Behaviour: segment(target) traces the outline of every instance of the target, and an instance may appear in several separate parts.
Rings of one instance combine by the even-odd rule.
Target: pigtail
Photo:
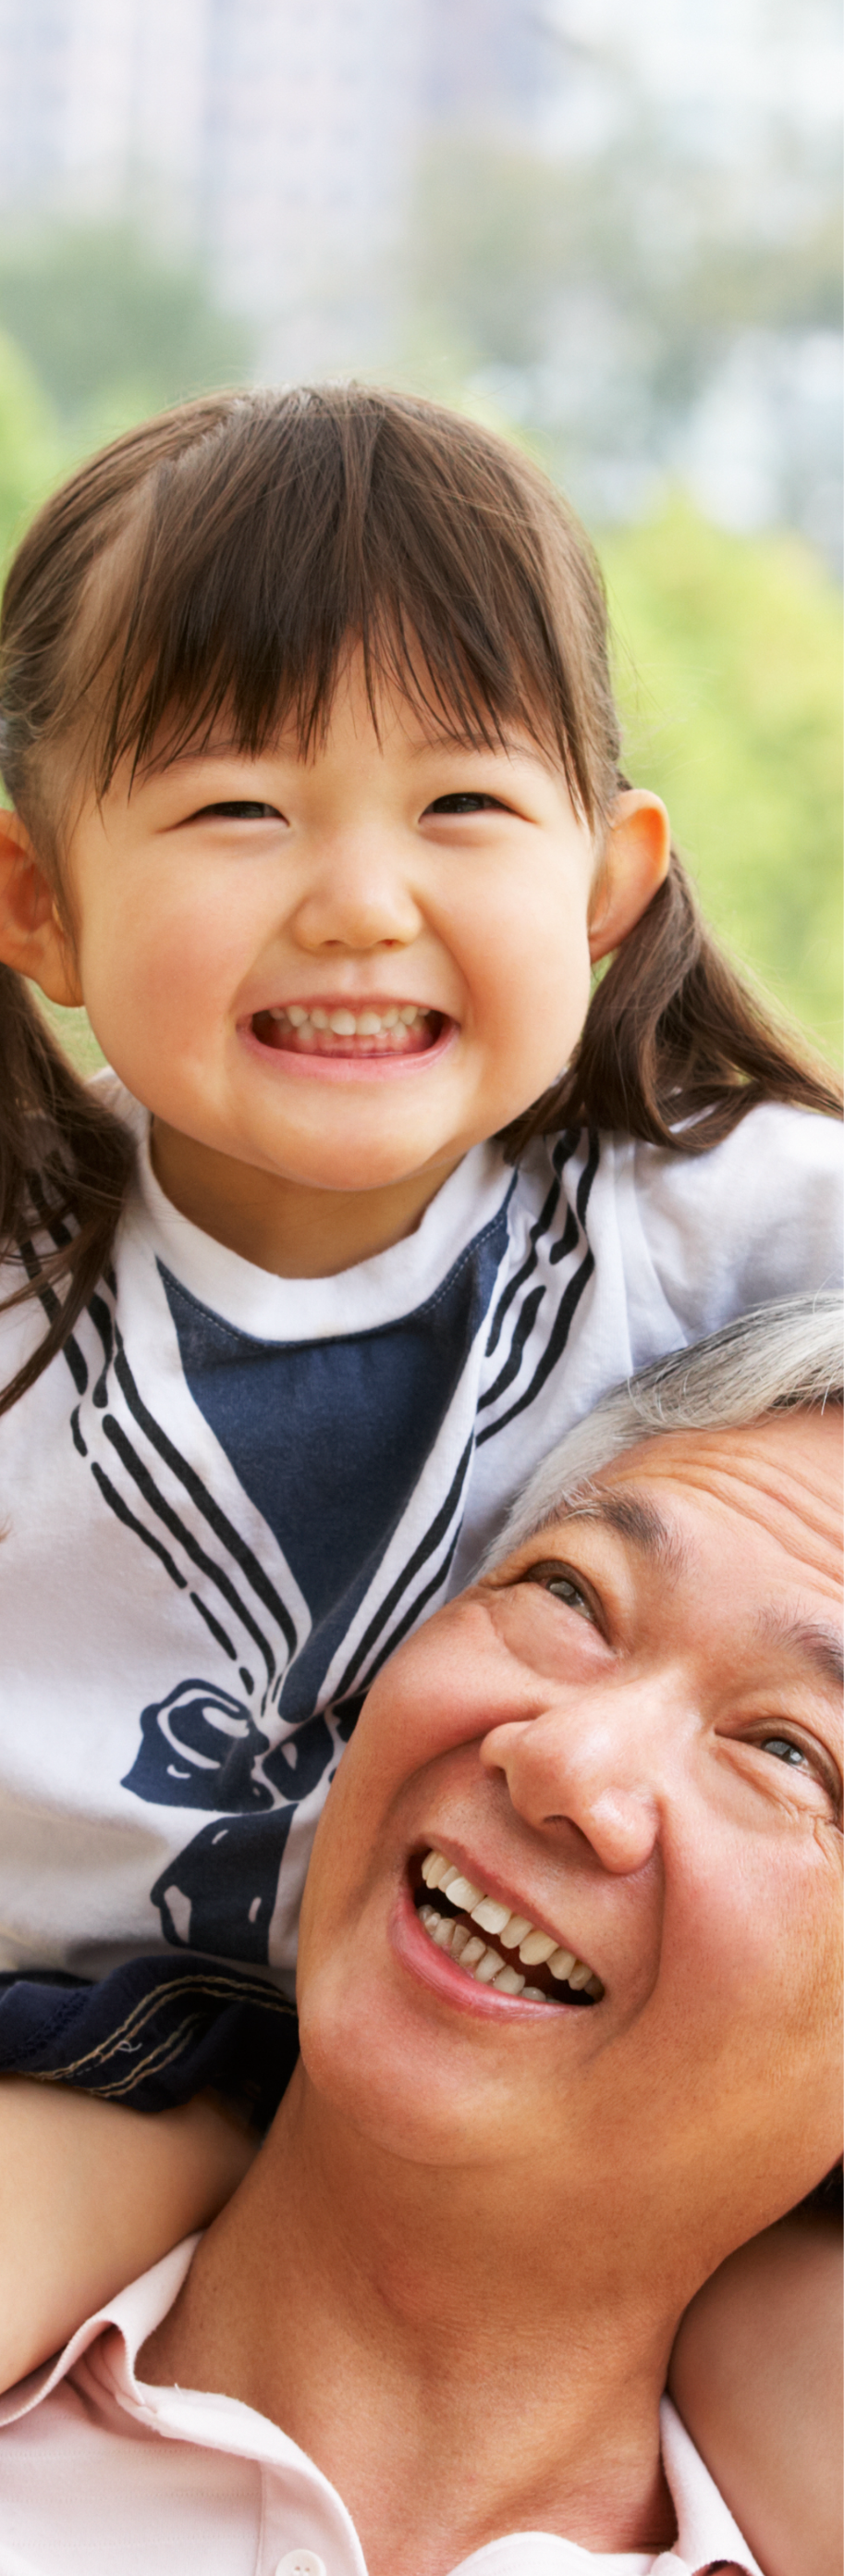
[[[133,1163],[135,1145],[127,1129],[79,1079],[51,1035],[20,974],[0,964],[0,1246],[6,1259],[21,1265],[21,1283],[4,1302],[2,1313],[38,1297],[47,1317],[47,1331],[11,1383],[0,1392],[0,1415],[25,1393],[66,1344],[109,1259]]]
[[[502,1141],[514,1160],[533,1136],[563,1127],[589,1126],[622,1133],[686,1155],[709,1151],[726,1137],[751,1110],[765,1101],[841,1116],[841,1093],[835,1078],[770,1012],[732,965],[705,925],[689,875],[674,850],[665,882],[595,988],[573,1064],[559,1085],[506,1130]]]

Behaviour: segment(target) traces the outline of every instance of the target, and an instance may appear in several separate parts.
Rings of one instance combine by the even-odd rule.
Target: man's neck
[[[638,2260],[631,2280],[590,2212],[575,2208],[566,2246],[538,2241],[528,2162],[505,2226],[498,2180],[493,2208],[486,2177],[407,2168],[387,2175],[365,2142],[313,2119],[306,2087],[298,2081],[248,2179],[202,2244],[177,2304],[140,2357],[141,2377],[222,2390],[279,2423],[333,2482],[356,2523],[371,2576],[437,2576],[498,2536],[526,2529],[555,2531],[592,2550],[660,2549],[674,2537],[674,2522],[658,2456],[658,2407],[672,2331],[652,2287],[658,2267]]]

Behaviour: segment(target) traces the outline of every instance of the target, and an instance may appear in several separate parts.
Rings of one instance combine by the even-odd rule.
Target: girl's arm
[[[701,2290],[683,2319],[672,2357],[669,2388],[694,2440],[766,2576],[842,2576],[842,2238],[836,2217],[802,2214],[785,2219],[733,2255]]]
[[[87,2316],[194,2230],[210,2222],[246,2172],[260,2140],[223,2101],[205,2095],[159,2114],[145,2115],[66,2087],[6,2075],[0,2078],[0,2389],[7,2389],[59,2349]]]

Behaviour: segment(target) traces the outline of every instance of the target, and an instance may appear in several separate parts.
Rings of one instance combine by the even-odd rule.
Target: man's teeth
[[[328,1010],[313,1005],[310,1009],[292,1002],[289,1006],[270,1009],[266,1016],[278,1024],[288,1026],[306,1040],[312,1032],[329,1032],[337,1037],[371,1039],[415,1028],[430,1017],[430,1012],[423,1006],[407,1004],[387,1007],[381,1010],[370,1008],[354,1011],[346,1006]]]
[[[433,1942],[462,1966],[478,1982],[489,1984],[499,1992],[545,2003],[553,1999],[545,1989],[529,1983],[511,1961],[501,1956],[502,1950],[516,1951],[525,1969],[546,1966],[553,1980],[573,1991],[583,1991],[593,2002],[601,1999],[605,1988],[586,1962],[557,1944],[554,1937],[538,1929],[523,1915],[511,1913],[507,1906],[462,1875],[442,1854],[431,1850],[422,1862],[422,1877],[427,1889],[442,1894],[501,1946],[493,1947],[468,1930],[468,1926],[427,1903],[419,1908],[419,1919]]]

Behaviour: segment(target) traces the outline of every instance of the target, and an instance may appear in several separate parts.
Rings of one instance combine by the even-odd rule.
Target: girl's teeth
[[[574,1992],[583,1991],[594,2003],[601,2000],[605,1988],[590,1967],[521,1915],[511,1915],[503,1902],[481,1891],[439,1852],[429,1850],[421,1864],[422,1881],[431,1892],[440,1891],[499,1945],[493,1948],[451,1916],[444,1916],[436,1905],[422,1904],[418,1916],[434,1943],[450,1955],[477,1981],[491,1986],[502,1993],[548,2004],[552,1998],[540,1987],[529,1984],[514,1963],[500,1955],[502,1951],[516,1950],[524,1967],[546,1965],[555,1981],[567,1985]]]
[[[391,1006],[381,1011],[368,1007],[357,1013],[345,1005],[329,1011],[319,1006],[307,1007],[293,1003],[269,1009],[267,1016],[278,1024],[286,1024],[295,1031],[303,1032],[306,1039],[314,1031],[328,1031],[338,1037],[371,1039],[394,1033],[401,1039],[402,1033],[415,1028],[430,1015],[419,1005]]]

